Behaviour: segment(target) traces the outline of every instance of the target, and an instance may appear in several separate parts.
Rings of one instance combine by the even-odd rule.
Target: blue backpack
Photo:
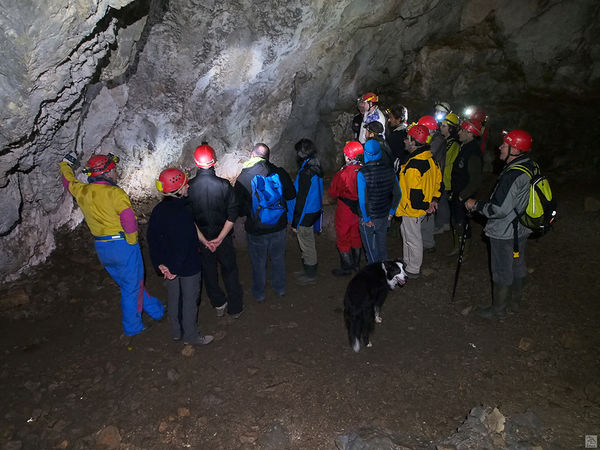
[[[266,176],[260,175],[256,175],[251,179],[252,199],[252,213],[255,220],[264,225],[273,225],[277,224],[280,218],[286,211],[286,209],[283,198],[283,193],[281,181],[277,173],[272,173]]]

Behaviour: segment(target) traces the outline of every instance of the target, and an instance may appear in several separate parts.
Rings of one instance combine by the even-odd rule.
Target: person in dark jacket
[[[386,237],[390,222],[398,206],[401,194],[397,178],[392,167],[382,162],[382,152],[378,140],[370,139],[364,144],[364,165],[357,174],[357,185],[360,217],[359,228],[369,264],[387,259]]]
[[[316,158],[317,150],[313,142],[308,139],[302,139],[295,144],[295,148],[299,169],[294,184],[297,193],[295,200],[290,202],[288,212],[292,230],[296,233],[301,252],[303,270],[295,273],[297,283],[303,285],[316,283],[317,269],[317,254],[315,242],[315,231],[321,232],[321,226],[323,191],[323,176],[319,160]]]
[[[507,307],[513,312],[518,312],[527,270],[525,259],[526,240],[532,231],[520,223],[517,215],[523,213],[528,205],[530,186],[530,177],[526,172],[514,166],[522,166],[535,173],[534,165],[527,153],[531,150],[532,139],[529,133],[523,130],[512,130],[504,136],[503,143],[500,147],[500,160],[506,163],[498,178],[497,183],[488,201],[481,201],[470,198],[466,200],[465,207],[488,218],[484,231],[490,241],[492,285],[492,306],[480,308],[475,312],[484,319],[505,318]],[[515,250],[515,240],[517,245]]]
[[[398,172],[401,165],[405,164],[408,160],[410,156],[409,152],[406,150],[404,141],[407,137],[408,119],[408,109],[404,106],[399,104],[392,107],[387,111],[388,115],[388,133],[386,140],[390,148],[394,162],[395,171]]]
[[[243,310],[243,291],[239,279],[239,275],[232,233],[233,226],[238,216],[238,206],[233,188],[227,180],[216,176],[214,166],[216,162],[215,152],[209,145],[203,144],[196,149],[194,156],[195,163],[199,169],[195,177],[190,181],[189,200],[197,226],[200,232],[200,240],[204,247],[202,253],[202,269],[205,288],[218,317],[224,316],[226,308],[229,315],[238,319]],[[219,284],[218,266],[220,266],[223,282],[227,295],[223,291]]]
[[[284,296],[286,287],[285,272],[285,256],[286,230],[288,222],[287,214],[283,213],[274,225],[267,225],[260,222],[253,212],[252,204],[252,180],[258,175],[265,177],[272,174],[277,174],[281,183],[284,203],[295,198],[296,191],[289,175],[285,170],[269,162],[270,150],[266,144],[258,143],[253,148],[250,159],[244,164],[241,172],[236,181],[234,187],[239,207],[239,216],[246,216],[245,227],[249,254],[252,264],[252,275],[253,279],[252,294],[259,303],[265,300],[266,280],[267,276],[266,272],[268,259],[271,263],[271,287],[278,296]]]
[[[384,131],[384,126],[380,123],[382,122],[374,121],[367,124],[363,125],[366,130],[365,135],[367,140],[374,139],[378,141],[380,145],[382,154],[381,161],[385,164],[393,168],[395,163],[395,160],[390,147],[386,141]]]
[[[185,344],[202,345],[210,343],[214,338],[209,335],[200,335],[197,328],[197,301],[200,295],[201,277],[201,261],[198,236],[193,216],[186,207],[186,197],[188,190],[188,176],[179,169],[171,168],[163,171],[157,181],[157,188],[164,196],[163,200],[153,209],[149,222],[147,235],[152,263],[156,271],[163,274],[168,294],[168,314],[173,340],[178,341],[183,338]]]
[[[465,200],[475,196],[481,185],[482,179],[482,167],[483,163],[479,146],[479,141],[475,138],[481,134],[481,124],[475,120],[465,120],[461,125],[459,132],[459,139],[461,143],[461,147],[452,167],[451,178],[452,188],[450,202],[453,232],[453,249],[447,256],[453,256],[458,254],[463,236],[467,239],[465,243],[465,252],[468,252],[471,234],[468,228],[466,237],[464,233],[468,218],[464,204]]]

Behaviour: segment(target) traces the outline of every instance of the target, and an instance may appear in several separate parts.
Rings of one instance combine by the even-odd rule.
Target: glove
[[[80,165],[80,164],[75,155],[71,153],[67,153],[63,158],[63,161],[67,162],[70,165],[75,169],[77,169]]]

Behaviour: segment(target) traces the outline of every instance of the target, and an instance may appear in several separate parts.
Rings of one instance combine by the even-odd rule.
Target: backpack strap
[[[520,256],[518,244],[518,225],[520,217],[525,214],[526,210],[519,214],[515,207],[514,211],[516,216],[512,223],[514,232],[513,235],[513,258],[519,258]],[[531,170],[525,166],[520,164],[518,164],[509,168],[509,170],[518,170],[523,172],[527,174],[530,178],[533,178],[533,174]],[[532,163],[534,164],[534,170],[538,171],[539,169],[536,163]]]

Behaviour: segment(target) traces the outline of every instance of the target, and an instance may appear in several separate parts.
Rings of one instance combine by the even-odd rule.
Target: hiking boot
[[[218,307],[215,307],[216,313],[216,317],[223,317],[228,304],[226,301],[224,304]]]
[[[497,319],[502,320],[506,318],[506,314],[507,304],[511,295],[511,287],[494,283],[493,286],[493,292],[492,305],[484,308],[478,308],[475,312],[480,317],[488,320]]]
[[[515,279],[511,287],[511,295],[508,303],[508,307],[511,312],[516,313],[520,312],[520,305],[522,297],[523,290],[525,285],[525,278],[521,278],[519,279]]]
[[[353,261],[353,270],[357,271],[357,273],[360,269],[360,265],[362,257],[363,250],[362,247],[358,247],[360,248],[352,248],[351,250]]]
[[[296,283],[300,285],[305,285],[316,284],[317,278],[316,271],[317,273],[317,264],[313,265],[308,265],[304,264],[304,270],[301,275],[296,277]]]
[[[244,310],[243,310],[239,312],[231,315],[232,318],[235,319],[239,319],[242,314]]]
[[[191,345],[195,346],[206,345],[210,343],[214,340],[214,337],[210,335],[206,335],[204,336],[198,336],[194,339],[188,341],[184,341],[185,346],[186,345]]]
[[[339,252],[340,258],[340,264],[341,268],[336,268],[331,271],[334,276],[345,276],[350,275],[353,271],[354,266],[354,262],[353,257],[351,252]]]

